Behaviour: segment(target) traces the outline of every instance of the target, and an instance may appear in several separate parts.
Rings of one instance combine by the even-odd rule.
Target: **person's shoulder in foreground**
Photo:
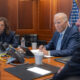
[[[64,67],[61,71],[61,72],[55,75],[51,80],[80,80],[80,33],[79,36],[77,40],[77,44],[75,45],[76,49],[76,52],[75,53],[70,60]],[[79,25],[75,25],[77,26],[79,31],[80,31],[79,27],[80,25],[80,23],[78,24],[79,20],[78,19],[76,23]],[[76,28],[74,27],[73,27],[74,29]]]

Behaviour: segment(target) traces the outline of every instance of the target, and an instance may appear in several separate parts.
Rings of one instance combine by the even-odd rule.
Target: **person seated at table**
[[[76,53],[72,56],[71,60],[65,65],[63,69],[54,75],[52,79],[48,79],[51,80],[80,80],[80,45],[79,43],[79,48],[78,48]]]
[[[54,75],[52,79],[48,79],[51,80],[80,80],[80,34],[78,40],[77,38],[77,43],[75,47],[76,47],[76,52],[73,52],[76,54],[73,54],[73,55],[69,62],[61,69],[59,69],[59,71]]]
[[[78,36],[77,37],[78,33],[78,30],[76,26],[69,27],[71,26],[69,25],[67,15],[64,13],[58,13],[54,15],[54,22],[56,30],[56,31],[53,36],[51,40],[46,46],[40,45],[39,48],[44,54],[44,55],[57,56],[71,56],[75,50],[77,48],[75,46],[77,41],[76,40]]]
[[[15,36],[15,32],[11,31],[9,26],[8,21],[5,17],[0,17],[0,42],[10,44],[14,47],[17,47],[18,45],[18,41]]]
[[[76,46],[76,50],[75,55],[74,53],[71,59],[64,67],[59,69],[57,73],[54,75],[52,79],[48,79],[51,80],[80,80],[80,35],[78,35],[77,42],[78,43],[74,46]],[[80,32],[80,27],[79,29],[80,25],[80,20],[79,18],[75,24],[78,28],[79,32]],[[79,34],[80,34],[80,33],[79,33]]]

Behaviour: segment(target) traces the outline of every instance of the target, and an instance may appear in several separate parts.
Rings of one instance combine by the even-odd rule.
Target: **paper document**
[[[4,52],[0,52],[0,57],[3,56],[4,56],[8,53]]]
[[[53,57],[55,56],[44,55],[44,57],[49,58],[49,57]]]
[[[50,73],[52,72],[47,70],[37,67],[31,67],[33,68],[28,68],[27,70],[41,75],[45,75]]]
[[[39,52],[39,49],[35,49],[37,50],[31,50],[32,53],[35,54]]]
[[[40,52],[40,50],[38,49],[34,50],[31,50],[31,51],[34,55]],[[49,58],[49,57],[53,57],[54,56],[44,55],[44,57]],[[42,53],[43,55],[43,52]]]

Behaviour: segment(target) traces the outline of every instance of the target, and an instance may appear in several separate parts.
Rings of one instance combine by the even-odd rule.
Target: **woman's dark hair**
[[[0,21],[3,21],[4,23],[5,29],[3,30],[7,33],[5,34],[9,34],[10,26],[9,28],[8,20],[4,17],[0,17]]]

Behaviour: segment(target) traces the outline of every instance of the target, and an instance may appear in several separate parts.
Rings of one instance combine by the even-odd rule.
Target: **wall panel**
[[[39,8],[38,6],[39,10],[38,8],[39,17],[38,15],[39,22],[38,20],[39,24],[38,29],[39,39],[45,40],[49,41],[51,38],[53,34],[52,32],[54,32],[55,28],[53,26],[53,16],[56,12],[56,7],[57,9],[56,3],[57,5],[57,0],[56,1],[50,0],[45,1],[47,0],[40,0],[39,3]],[[53,31],[52,29],[53,27]],[[53,5],[54,4],[56,5]]]
[[[33,3],[34,2],[30,1],[22,0],[24,1],[19,1],[18,15],[18,16],[19,27],[17,28],[22,29],[32,29],[33,27]]]
[[[10,24],[12,30],[16,31],[18,24],[18,0],[13,1],[15,0],[6,0],[8,3],[8,7],[7,5],[8,9],[7,13],[8,11],[8,17],[7,15],[8,19],[8,20]]]
[[[39,29],[50,29],[51,25],[50,27],[50,20],[51,16],[50,11],[50,0],[40,0],[39,3]]]
[[[16,33],[22,35],[27,34],[31,34],[35,33],[38,34],[39,39],[44,40],[45,40],[49,41],[51,38],[55,30],[53,19],[55,13],[58,12],[65,12],[68,16],[69,18],[70,11],[72,7],[72,1],[74,0],[14,0],[16,1],[12,0],[0,0],[0,16],[4,16],[4,17],[8,18],[12,30],[16,31]]]
[[[22,35],[27,34],[33,33],[37,33],[36,26],[37,28],[36,24],[37,26],[37,1],[35,0],[18,0],[18,29],[16,30],[17,32],[18,33]],[[35,15],[36,15],[36,16],[35,17]]]
[[[8,17],[8,0],[0,0],[0,17],[4,16],[2,17]]]
[[[72,6],[72,4],[73,0],[57,0],[58,4],[57,2],[57,12],[63,12],[67,14],[68,16],[69,17]]]

